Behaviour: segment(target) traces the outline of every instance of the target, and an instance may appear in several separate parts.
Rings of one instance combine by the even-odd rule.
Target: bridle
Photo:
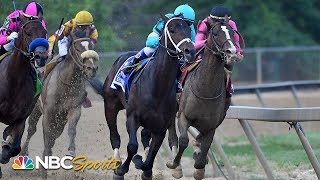
[[[178,17],[174,17],[174,18],[169,19],[166,23],[164,27],[164,31],[165,45],[162,45],[160,42],[159,44],[167,50],[168,55],[170,55],[172,57],[179,57],[177,58],[181,59],[183,55],[183,51],[179,48],[183,43],[188,42],[188,43],[192,42],[190,38],[185,38],[180,41],[176,44],[173,40],[170,33],[168,29],[168,24],[173,20],[183,20],[183,19]],[[174,46],[175,50],[168,48],[168,38],[170,42],[173,46]]]
[[[71,58],[76,65],[77,65],[81,72],[82,70],[83,72],[83,64],[84,66],[81,56],[81,54],[77,53],[77,49],[75,47],[75,43],[79,41],[88,41],[90,44],[90,38],[77,38],[79,39],[72,40],[71,43],[70,48],[69,46],[68,53],[70,54]],[[65,85],[70,86],[74,86],[74,84],[68,83],[63,81],[62,77],[61,79],[60,71],[59,70],[58,77],[59,81],[63,83]],[[74,53],[75,51],[74,55],[71,50],[72,49]]]
[[[204,48],[208,49],[212,54],[217,55],[221,57],[222,61],[226,61],[227,57],[227,54],[225,50],[223,50],[224,45],[230,41],[232,42],[232,38],[231,40],[230,35],[228,38],[227,36],[225,42],[222,43],[222,46],[219,46],[216,39],[218,39],[217,38],[216,34],[215,36],[213,30],[216,26],[221,24],[226,26],[224,28],[231,25],[225,23],[218,22],[213,25],[215,26],[212,26],[209,32],[209,37],[211,37],[211,41],[213,42],[213,48],[208,46],[208,43],[205,44]],[[221,29],[218,30],[222,30],[222,28]],[[220,26],[222,27],[224,26]]]
[[[26,51],[21,49],[17,47],[15,43],[14,44],[14,48],[18,50],[20,52],[25,56],[28,58],[33,59],[35,55],[33,52],[29,52],[29,48],[28,48],[30,44],[27,40],[25,36],[25,29],[24,29],[27,24],[32,23],[40,23],[41,25],[41,21],[37,20],[30,20],[28,21],[24,24],[23,24],[19,33],[19,34],[22,33],[22,36],[24,45],[23,47],[28,49]]]
[[[75,43],[79,41],[88,41],[90,44],[90,38],[79,38],[77,39],[72,41],[71,44],[71,45],[68,51],[71,57],[71,58],[74,62],[79,68],[82,72],[83,68],[83,61],[81,61],[82,57],[81,59],[81,54],[77,53],[75,53],[75,54],[74,56],[71,50],[73,50],[73,52],[78,52],[77,51],[77,49],[75,47]]]

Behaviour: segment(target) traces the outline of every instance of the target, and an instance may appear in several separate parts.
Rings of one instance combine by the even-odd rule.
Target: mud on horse
[[[196,51],[190,39],[191,34],[190,29],[185,21],[180,18],[174,18],[170,19],[162,17],[165,21],[165,25],[164,32],[161,37],[160,44],[153,60],[148,63],[140,77],[135,83],[131,85],[131,90],[129,94],[128,102],[126,104],[125,96],[121,89],[116,90],[109,88],[118,70],[127,58],[135,54],[137,52],[129,52],[120,56],[113,65],[105,81],[104,86],[105,117],[109,127],[111,143],[115,153],[114,158],[119,159],[120,137],[117,128],[117,115],[119,111],[125,108],[127,112],[127,119],[126,124],[129,137],[129,141],[127,147],[128,156],[124,163],[114,171],[116,175],[122,176],[129,171],[129,165],[132,159],[137,169],[143,170],[142,179],[151,179],[153,163],[156,155],[162,143],[168,128],[174,121],[176,112],[176,90],[175,81],[178,70],[179,59],[183,58],[194,59]],[[150,145],[150,149],[145,161],[143,163],[141,155],[136,155],[138,149],[137,134],[137,129],[141,126],[150,131],[152,140]]]
[[[43,90],[41,94],[40,99],[29,118],[29,125],[27,138],[21,152],[24,155],[28,154],[28,146],[31,138],[36,131],[36,127],[41,115],[43,115],[43,119],[42,123],[44,140],[44,149],[43,156],[48,156],[52,155],[52,149],[56,140],[62,133],[67,122],[69,123],[68,133],[70,140],[69,149],[69,154],[67,155],[75,156],[75,145],[76,127],[81,115],[81,105],[86,95],[85,84],[86,80],[89,80],[95,77],[98,69],[99,57],[97,53],[93,50],[94,46],[91,42],[90,38],[78,38],[74,33],[70,33],[68,40],[70,44],[65,60],[55,66],[51,72],[47,75],[43,81]],[[47,172],[43,169],[41,169],[40,173],[42,177],[47,177]]]
[[[32,110],[38,97],[37,95],[35,98],[35,77],[37,77],[35,67],[35,62],[34,60],[35,56],[33,52],[29,52],[29,47],[32,41],[37,38],[46,38],[47,31],[42,27],[41,20],[27,20],[24,16],[20,16],[23,25],[18,34],[18,37],[15,42],[15,47],[12,55],[7,56],[0,64],[0,122],[1,122],[9,126],[5,128],[3,135],[4,141],[2,144],[2,152],[0,158],[0,162],[3,164],[7,164],[11,157],[18,155],[21,149],[20,145],[25,126],[25,122]],[[48,55],[44,54],[45,58],[40,58],[46,60],[47,56]]]

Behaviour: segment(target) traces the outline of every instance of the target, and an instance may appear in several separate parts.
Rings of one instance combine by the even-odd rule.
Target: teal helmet
[[[176,8],[174,12],[174,15],[178,16],[178,15],[182,14],[183,18],[187,21],[190,21],[192,24],[195,20],[195,13],[192,7],[191,7],[187,4],[183,4],[185,5],[181,5]]]

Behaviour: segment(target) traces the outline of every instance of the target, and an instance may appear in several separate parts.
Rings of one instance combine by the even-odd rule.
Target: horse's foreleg
[[[129,116],[126,123],[127,129],[129,136],[129,141],[127,147],[127,157],[125,161],[119,168],[115,170],[115,174],[122,176],[129,171],[129,166],[131,161],[133,157],[137,152],[138,148],[137,134],[137,130],[139,126],[139,125],[136,121],[133,116]]]
[[[141,132],[141,141],[145,150],[146,153],[149,149],[151,137],[151,133],[148,129],[144,128],[143,128]],[[146,154],[147,156],[147,153]]]
[[[28,119],[28,128],[27,137],[24,144],[23,145],[20,154],[23,155],[28,155],[28,148],[31,137],[34,135],[37,129],[37,124],[42,114],[41,107],[39,103],[37,103],[34,108]]]
[[[172,155],[173,157],[176,156],[177,152],[178,144],[178,139],[176,131],[176,123],[175,125],[176,118],[175,118],[172,124],[169,128],[168,131],[168,140],[170,148],[172,152]],[[181,165],[178,166],[178,167],[172,170],[172,176],[176,178],[177,179],[181,178],[183,175]]]
[[[145,162],[142,162],[142,158],[140,155],[136,155],[133,160],[134,163],[137,169],[140,169],[144,171],[142,175],[142,179],[152,179],[152,171],[154,160],[160,148],[166,133],[166,131],[163,132],[158,134],[152,134],[152,139],[149,152]]]
[[[19,154],[21,150],[21,139],[24,131],[25,125],[25,119],[17,121],[20,123],[17,123],[12,126],[7,127],[5,131],[6,135],[6,138],[4,142],[3,141],[1,157],[0,162],[3,164],[7,164],[10,159],[10,158],[15,156]]]
[[[117,129],[117,117],[119,110],[114,107],[116,105],[114,104],[112,105],[107,102],[107,100],[106,99],[104,104],[105,106],[105,117],[109,128],[110,134],[110,140],[112,147],[112,148],[114,151],[114,158],[118,160],[120,160],[120,157],[119,150],[121,142],[119,133]]]
[[[52,112],[55,111],[51,109],[50,112],[44,112],[44,114],[42,124],[43,131],[44,145],[43,158],[44,160],[46,156],[51,156],[52,154],[52,149],[55,143],[55,141],[62,133],[67,122],[66,115],[67,114],[59,114],[56,112]],[[42,178],[47,178],[47,171],[41,167],[40,172]],[[55,117],[59,117],[60,119],[55,118]]]
[[[194,158],[195,162],[194,166],[195,170],[193,175],[195,179],[203,179],[205,174],[205,166],[207,163],[207,154],[213,140],[213,135],[214,137],[215,130],[211,130],[213,131],[210,131],[206,134],[202,134],[201,138],[199,138],[200,144],[200,152],[196,154],[194,154]]]
[[[178,121],[178,125],[180,134],[179,141],[179,148],[178,152],[173,161],[174,162],[167,162],[167,167],[171,169],[173,169],[177,168],[180,164],[181,158],[184,151],[188,146],[189,140],[188,133],[188,129],[190,126],[190,124],[182,112]]]
[[[67,120],[68,118],[68,130],[69,142],[69,146],[68,151],[69,151],[67,155],[74,157],[76,156],[75,150],[75,146],[76,128],[81,115],[81,107],[78,107],[78,108],[71,110],[68,113]]]

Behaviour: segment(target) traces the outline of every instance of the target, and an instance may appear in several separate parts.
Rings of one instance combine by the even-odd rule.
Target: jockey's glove
[[[6,39],[8,42],[18,37],[18,33],[17,32],[12,32],[9,36],[8,35]]]

